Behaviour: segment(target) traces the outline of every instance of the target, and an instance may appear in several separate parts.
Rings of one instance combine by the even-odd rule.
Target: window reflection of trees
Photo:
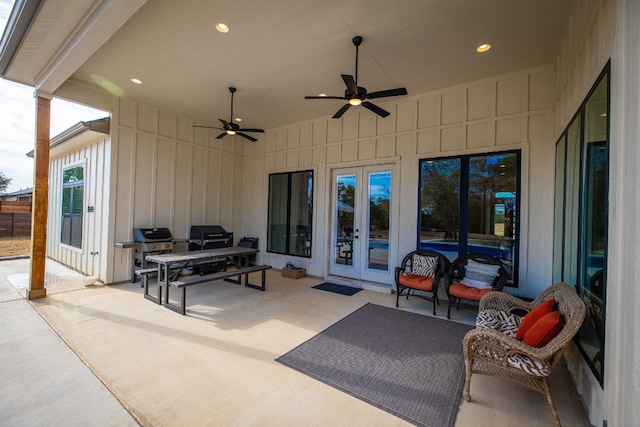
[[[421,208],[421,240],[438,240],[458,242],[459,219],[460,165],[459,160],[441,160],[423,163],[422,173],[421,198],[423,202]]]
[[[482,155],[464,156],[456,158],[425,160],[421,162],[420,203],[420,248],[440,251],[452,260],[463,253],[480,252],[500,259],[505,266],[513,284],[516,275],[515,264],[517,217],[517,191],[519,172],[518,154],[514,152]]]

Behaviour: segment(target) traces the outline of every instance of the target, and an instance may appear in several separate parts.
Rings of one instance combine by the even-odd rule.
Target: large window
[[[84,204],[83,193],[84,195],[84,166],[77,166],[63,170],[62,197],[62,220],[61,243],[80,248],[82,247],[83,208]]]
[[[587,316],[577,336],[577,344],[601,384],[603,380],[604,364],[605,298],[606,277],[608,182],[608,158],[609,66],[607,66],[556,145],[556,162],[554,248],[554,282],[564,281],[575,287],[587,306]]]
[[[517,287],[518,249],[518,229],[520,158],[519,151],[509,152],[463,156],[440,159],[425,159],[420,162],[419,217],[419,230],[418,245],[419,249],[431,249],[442,253],[451,260],[468,253],[484,253],[500,259],[508,272],[508,285]]]
[[[269,178],[269,197],[268,220],[267,251],[276,253],[306,257],[311,257],[313,202],[313,171],[296,172],[271,174]]]

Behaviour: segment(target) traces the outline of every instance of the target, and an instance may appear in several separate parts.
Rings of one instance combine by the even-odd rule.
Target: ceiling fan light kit
[[[223,128],[217,127],[198,125],[193,125],[193,127],[207,128],[214,129],[222,130],[223,132],[215,138],[220,139],[227,135],[238,135],[253,142],[257,142],[257,139],[251,136],[246,134],[245,132],[253,132],[264,133],[264,129],[252,128],[242,128],[237,124],[233,122],[233,108],[234,94],[236,91],[236,87],[228,87],[231,94],[231,109],[230,120],[226,121],[222,119],[218,119],[222,124]]]
[[[347,104],[340,108],[331,118],[339,118],[352,106],[356,106],[361,105],[369,110],[382,117],[387,117],[391,113],[366,100],[386,97],[407,95],[407,88],[401,88],[391,89],[369,93],[367,92],[366,88],[358,86],[358,59],[359,47],[363,40],[362,36],[355,36],[352,41],[356,48],[355,78],[351,75],[342,74],[341,76],[346,86],[346,88],[344,96],[328,96],[324,94],[317,96],[305,96],[305,99],[335,99],[346,100]]]

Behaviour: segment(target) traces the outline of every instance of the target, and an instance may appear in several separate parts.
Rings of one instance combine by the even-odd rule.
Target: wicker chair
[[[554,298],[565,324],[559,334],[543,347],[539,348],[532,347],[495,329],[477,328],[467,333],[463,340],[463,345],[466,369],[466,377],[463,396],[466,401],[470,401],[470,380],[473,373],[495,376],[512,381],[525,386],[546,396],[557,426],[561,425],[551,393],[548,378],[552,369],[560,359],[574,336],[580,328],[585,317],[586,309],[585,305],[576,292],[565,283],[558,283],[546,289],[535,300],[528,302],[502,292],[492,292],[481,298],[479,310],[496,310],[513,314],[528,312],[543,301]]]
[[[449,302],[447,317],[450,320],[450,313],[452,305],[457,304],[457,309],[462,304],[477,307],[480,300],[486,293],[493,291],[501,291],[506,284],[507,278],[507,274],[502,263],[497,259],[488,255],[476,253],[472,253],[458,257],[451,264],[445,277],[445,287]],[[490,289],[480,289],[467,286],[460,282],[465,278],[467,263],[472,260],[478,263],[499,266],[498,270],[498,274],[495,278]]]
[[[438,285],[441,279],[447,271],[450,264],[449,260],[443,255],[438,252],[429,250],[416,250],[406,255],[403,260],[400,266],[395,268],[395,281],[397,289],[396,296],[396,307],[399,307],[399,297],[405,293],[408,300],[410,294],[427,300],[433,302],[433,314],[436,315],[436,302],[439,306],[439,300],[437,294]],[[414,256],[434,257],[438,259],[438,263],[434,273],[433,280],[427,280],[431,278],[416,275],[414,267]]]

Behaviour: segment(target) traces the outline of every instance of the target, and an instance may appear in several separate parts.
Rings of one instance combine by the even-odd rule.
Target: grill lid
[[[171,241],[172,237],[170,230],[167,228],[134,228],[133,233],[134,241],[144,243],[152,242],[156,242]]]
[[[203,239],[218,238],[227,236],[228,234],[222,226],[218,225],[206,225],[202,226],[191,226],[190,233],[190,239]]]

